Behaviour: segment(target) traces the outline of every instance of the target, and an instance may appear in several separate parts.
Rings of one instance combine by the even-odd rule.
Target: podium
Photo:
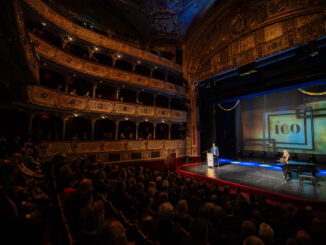
[[[207,153],[207,163],[208,167],[214,167],[214,162],[213,153]]]

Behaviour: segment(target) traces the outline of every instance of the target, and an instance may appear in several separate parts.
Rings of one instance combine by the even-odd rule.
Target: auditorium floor
[[[286,183],[284,180],[282,171],[262,167],[244,166],[230,163],[224,164],[217,168],[212,168],[207,166],[206,163],[201,163],[203,164],[181,167],[184,171],[202,175],[212,178],[218,179],[265,190],[272,192],[300,198],[310,199],[311,200],[326,201],[326,176],[317,175],[319,182],[314,186],[311,181],[303,181],[303,185],[301,186],[298,181],[298,177],[296,173],[292,173],[292,179]]]

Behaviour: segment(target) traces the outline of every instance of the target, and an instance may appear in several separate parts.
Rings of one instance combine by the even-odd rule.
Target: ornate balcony
[[[185,140],[147,140],[131,141],[125,140],[123,141],[84,141],[72,142],[74,141],[66,142],[40,142],[37,144],[40,149],[40,153],[41,157],[51,157],[57,154],[65,154],[69,155],[76,154],[95,154],[96,157],[106,162],[108,161],[113,162],[136,160],[156,160],[163,159],[170,153],[176,153],[177,158],[185,156]]]
[[[64,51],[44,41],[33,34],[29,33],[30,37],[34,44],[36,52],[41,56],[56,63],[60,65],[88,75],[94,76],[102,79],[106,79],[118,81],[140,86],[148,87],[153,89],[162,90],[182,95],[186,93],[185,89],[180,86],[160,80],[120,70],[110,67],[102,65],[80,58],[64,52]]]
[[[27,87],[28,98],[31,103],[43,106],[54,108],[66,109],[75,110],[81,111],[116,115],[135,116],[153,118],[157,118],[184,122],[187,121],[187,113],[183,111],[169,109],[135,104],[125,103],[117,101],[111,101],[99,99],[82,97],[83,96],[76,96],[50,89],[36,85],[31,85]]]
[[[174,62],[137,48],[133,47],[129,45],[118,41],[98,33],[94,32],[76,24],[64,17],[57,13],[52,9],[40,0],[24,0],[24,2],[38,14],[59,28],[69,33],[70,34],[95,45],[99,46],[122,53],[129,55],[141,60],[145,60],[158,65],[163,66],[181,73],[182,69],[181,65],[174,63]]]

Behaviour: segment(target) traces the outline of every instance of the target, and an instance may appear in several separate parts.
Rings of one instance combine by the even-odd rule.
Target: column
[[[62,140],[65,140],[66,126],[66,118],[64,118],[63,121],[63,125],[62,136]]]
[[[137,63],[132,63],[132,72],[135,72],[136,64]]]
[[[154,69],[152,67],[150,70],[150,77],[153,77],[153,73]]]
[[[168,108],[171,109],[171,99],[172,98],[168,97]]]
[[[153,138],[155,141],[156,137],[156,127],[157,123],[155,121],[153,124]]]
[[[119,128],[118,128],[120,120],[116,120],[118,121],[115,121],[116,125],[115,136],[115,140],[118,140],[118,133],[119,129],[118,131]]]
[[[116,88],[116,100],[120,101],[119,100],[120,88]]]
[[[165,76],[164,80],[167,81],[168,79],[168,74],[166,73],[165,72]]]
[[[169,123],[168,126],[169,133],[168,134],[168,139],[171,140],[171,123]]]
[[[112,57],[113,64],[112,65],[114,68],[117,60],[117,58]]]
[[[136,92],[136,103],[139,104],[140,104],[139,97],[140,92],[138,89]]]
[[[137,121],[136,124],[136,131],[135,140],[138,140],[138,133],[139,121]]]
[[[157,94],[154,94],[153,106],[156,106],[156,100]]]
[[[95,124],[96,120],[94,119],[92,120],[91,121],[91,140],[94,140],[94,138]]]
[[[93,90],[92,97],[95,98],[96,96],[97,83],[93,83]]]

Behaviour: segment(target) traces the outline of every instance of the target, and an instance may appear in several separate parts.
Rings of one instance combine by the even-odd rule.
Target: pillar
[[[63,121],[63,125],[62,136],[62,140],[65,140],[66,126],[66,121],[67,123],[66,118],[64,118]]]
[[[153,106],[156,106],[156,100],[157,94],[154,94]]]
[[[168,108],[171,109],[171,98],[169,96],[168,101]]]
[[[166,72],[165,75],[164,80],[167,81],[168,79],[168,74]]]
[[[94,140],[94,138],[95,124],[96,120],[94,119],[92,120],[91,121],[91,140]]]
[[[168,134],[168,140],[171,140],[171,123],[169,123],[168,126],[169,133]]]
[[[136,124],[136,130],[135,134],[136,132],[135,139],[136,140],[138,140],[138,133],[139,121],[137,121]]]
[[[116,100],[120,101],[119,100],[120,88],[116,88]]]
[[[155,141],[156,137],[156,127],[157,123],[155,121],[153,124],[153,138]]]
[[[115,121],[116,125],[115,136],[115,140],[118,140],[118,129],[120,128],[118,128],[120,120],[116,120],[118,121]]]
[[[95,98],[96,96],[97,84],[95,83],[93,83],[93,90],[92,97]]]

